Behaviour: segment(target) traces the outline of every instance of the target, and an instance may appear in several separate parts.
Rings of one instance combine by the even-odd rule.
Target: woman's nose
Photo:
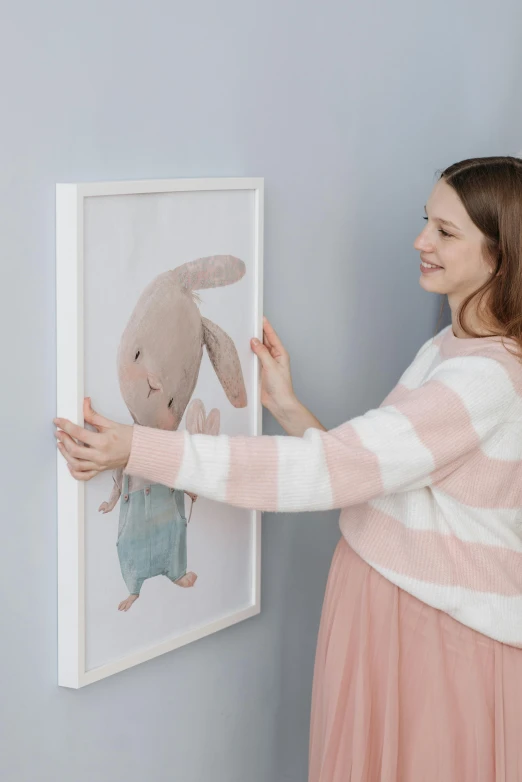
[[[416,238],[412,246],[417,250],[425,250],[429,249],[429,244],[423,230]]]

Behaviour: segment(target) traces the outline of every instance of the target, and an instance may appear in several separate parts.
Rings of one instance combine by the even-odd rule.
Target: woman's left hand
[[[116,423],[100,415],[93,410],[90,403],[90,398],[85,398],[84,403],[84,421],[96,428],[94,432],[74,424],[67,419],[57,418],[53,421],[59,429],[54,433],[58,440],[58,448],[67,461],[72,476],[78,480],[87,481],[101,472],[126,466],[130,456],[133,432],[133,426]]]

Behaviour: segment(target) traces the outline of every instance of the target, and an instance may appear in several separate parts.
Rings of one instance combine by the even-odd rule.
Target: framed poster
[[[93,408],[110,419],[125,423],[214,434],[261,434],[260,372],[257,359],[250,349],[250,337],[262,338],[263,178],[226,178],[57,184],[56,195],[57,298],[57,415],[83,425],[83,397],[91,396]],[[70,474],[65,459],[58,452],[58,684],[76,689],[172,650],[260,613],[260,513],[190,496],[183,492],[108,471],[87,482],[76,481]]]

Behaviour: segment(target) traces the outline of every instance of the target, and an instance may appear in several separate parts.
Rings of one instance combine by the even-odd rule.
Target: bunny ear
[[[187,410],[186,419],[186,428],[189,433],[192,434],[202,433],[204,431],[205,419],[205,408],[201,399],[194,399]]]
[[[238,281],[244,276],[246,269],[244,262],[238,258],[230,255],[217,255],[197,259],[174,269],[172,273],[179,284],[184,288],[191,291],[230,285]]]
[[[203,331],[203,338],[209,357],[221,384],[231,404],[237,408],[247,407],[247,395],[238,354],[233,341],[221,328],[207,319],[202,317]]]
[[[220,426],[220,412],[217,408],[213,408],[209,413],[205,424],[204,433],[217,436],[219,434]]]

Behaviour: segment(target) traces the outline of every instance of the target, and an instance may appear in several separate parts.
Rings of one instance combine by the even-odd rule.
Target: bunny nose
[[[155,391],[162,391],[162,385],[160,379],[155,375],[151,373],[148,373],[147,378],[148,383],[151,389]]]

